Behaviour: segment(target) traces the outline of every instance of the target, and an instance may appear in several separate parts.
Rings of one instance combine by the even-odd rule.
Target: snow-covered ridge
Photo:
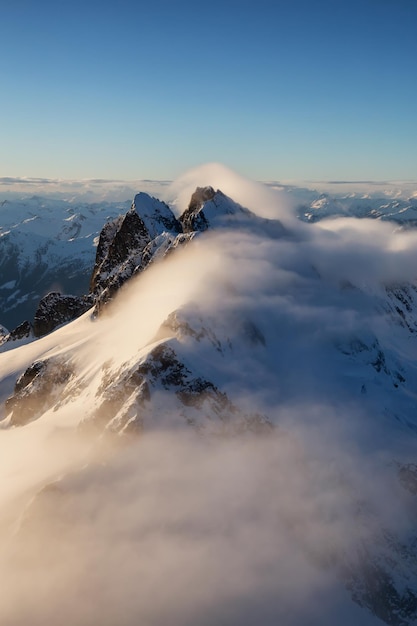
[[[298,217],[303,220],[313,222],[328,218],[344,216],[349,217],[378,219],[396,223],[404,228],[417,227],[417,183],[409,183],[402,186],[391,184],[382,185],[367,183],[338,183],[317,185],[312,188],[305,188],[288,185],[281,186],[270,183],[271,187],[286,193],[293,203]]]
[[[134,196],[133,187],[124,185],[119,181],[93,181],[80,183],[75,181],[65,187],[65,183],[57,181],[36,181],[13,181],[21,191],[8,192],[12,181],[4,179],[0,191],[0,320],[7,328],[13,328],[25,320],[33,317],[39,299],[51,290],[78,295],[86,291],[98,237],[104,222],[126,212]],[[267,189],[278,189],[301,219],[312,222],[334,216],[364,217],[395,222],[405,228],[414,227],[416,223],[417,187],[410,183],[402,187],[392,184],[379,186],[372,184],[346,184],[318,185],[314,188],[268,183]],[[165,196],[169,196],[167,181],[141,181],[141,188],[145,191],[163,192]],[[35,189],[42,192],[48,191],[48,195],[22,196],[22,190]],[[176,209],[176,198],[171,196],[168,206]],[[223,216],[222,221],[236,220],[236,213],[234,218]],[[142,205],[141,212],[146,222],[146,212]],[[83,199],[89,190],[91,201]],[[116,201],[117,195],[130,199]],[[245,217],[240,213],[240,228]],[[148,210],[153,210],[152,200]]]

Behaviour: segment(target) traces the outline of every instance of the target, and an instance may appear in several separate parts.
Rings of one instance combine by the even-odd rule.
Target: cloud
[[[254,182],[240,175],[219,163],[210,163],[188,171],[178,178],[167,191],[166,197],[170,199],[176,198],[177,213],[181,214],[187,207],[192,194],[197,186],[212,186],[215,190],[219,189],[235,201],[262,217],[273,219],[283,219],[287,222],[293,220],[289,202],[284,194],[261,183]]]
[[[6,198],[19,198],[34,194],[58,197],[63,199],[90,202],[119,201],[132,200],[138,191],[143,191],[155,196],[159,196],[163,194],[170,181],[142,180],[130,181],[103,179],[66,180],[62,179],[3,177],[0,180],[0,200]]]
[[[336,556],[350,551],[358,540],[369,540],[369,528],[361,527],[357,517],[359,472],[344,457],[329,465],[329,449],[297,439],[293,423],[292,434],[281,434],[267,440],[206,441],[189,434],[158,433],[147,436],[97,466],[92,464],[55,483],[40,494],[26,511],[17,534],[6,550],[1,617],[5,623],[14,625],[52,623],[59,619],[61,624],[148,624],[177,626],[220,623],[246,625],[259,621],[268,626],[284,619],[286,624],[331,624],[343,606],[349,612],[349,602],[338,594],[331,565]]]
[[[393,224],[386,223],[376,220],[348,218],[334,219],[324,220],[318,223],[318,228],[313,229],[314,237],[310,253],[316,264],[318,270],[327,276],[333,276],[340,279],[347,278],[359,286],[378,286],[395,282],[414,281],[416,277],[415,267],[417,262],[417,231],[398,231]]]

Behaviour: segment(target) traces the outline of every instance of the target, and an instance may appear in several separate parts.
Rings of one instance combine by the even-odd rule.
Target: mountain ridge
[[[328,575],[338,589],[347,590],[356,604],[362,607],[363,624],[372,624],[375,617],[392,626],[410,626],[417,622],[416,513],[414,482],[417,372],[415,349],[417,310],[414,284],[405,273],[403,281],[384,283],[378,266],[362,267],[355,273],[344,265],[347,251],[357,252],[357,240],[350,244],[350,230],[327,230],[311,223],[292,233],[290,226],[255,216],[220,192],[208,187],[197,189],[185,213],[177,220],[168,207],[140,194],[130,210],[105,226],[93,273],[94,307],[41,337],[0,354],[0,395],[6,402],[0,434],[20,438],[60,427],[93,441],[117,441],[116,449],[100,470],[90,458],[86,473],[98,476],[120,458],[117,449],[127,450],[139,440],[146,452],[146,437],[165,432],[192,432],[207,442],[211,455],[217,456],[215,441],[230,442],[219,483],[227,482],[234,446],[261,445],[261,457],[247,467],[242,481],[234,483],[230,503],[251,484],[252,473],[257,476],[255,492],[268,488],[261,508],[250,509],[263,528],[273,522],[277,534],[270,537],[279,543],[280,532],[318,575]],[[71,471],[58,483],[46,475],[26,513],[20,537],[50,510],[58,510],[65,528],[65,502],[71,502]],[[414,244],[405,233],[393,233],[391,245],[383,249],[393,263],[396,249]],[[155,221],[147,214],[148,225],[137,212],[139,206],[156,208]],[[187,524],[187,505],[184,514],[174,506],[180,527]],[[385,241],[386,226],[377,229],[376,241]],[[387,499],[402,513],[399,520],[388,506]],[[212,531],[210,517],[198,538]],[[276,497],[271,519],[262,517]],[[271,604],[271,624],[280,609]],[[251,536],[260,553],[263,547]],[[61,297],[53,294],[54,307]],[[153,466],[163,464],[163,454]]]

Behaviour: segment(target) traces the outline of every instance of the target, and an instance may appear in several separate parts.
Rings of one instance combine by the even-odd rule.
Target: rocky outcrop
[[[203,210],[204,204],[208,201],[212,201],[217,193],[222,193],[218,191],[216,193],[210,185],[206,187],[197,187],[191,198],[189,205],[180,218],[180,219],[184,232],[203,231],[209,227],[209,224]]]
[[[34,317],[33,329],[35,337],[41,337],[51,332],[59,326],[75,319],[87,311],[94,304],[94,300],[92,296],[82,296],[62,295],[57,292],[51,292],[41,299]]]
[[[136,195],[130,211],[125,215],[119,217],[106,225],[101,232],[97,249],[96,259],[90,283],[90,292],[96,297],[96,312],[100,311],[106,303],[110,301],[123,284],[134,275],[144,270],[158,253],[164,253],[175,244],[175,240],[182,230],[182,226],[166,204],[143,193]]]
[[[16,382],[13,395],[7,399],[5,404],[6,412],[12,426],[22,426],[37,418],[49,408],[62,399],[61,395],[63,388],[69,381],[73,374],[73,368],[69,362],[55,358],[36,361],[29,366]]]
[[[105,225],[100,234],[95,263],[90,283],[90,293],[99,294],[105,289],[115,292],[132,274],[137,266],[145,266],[150,259],[143,263],[142,255],[146,247],[163,234],[169,234],[175,236],[182,231],[181,225],[167,205],[143,192],[136,195],[130,211]]]
[[[249,220],[253,227],[260,218],[247,209],[235,202],[229,197],[219,190],[215,191],[211,186],[206,187],[197,187],[191,198],[189,205],[180,218],[184,232],[201,232],[206,230],[211,227],[220,226],[230,226],[237,225],[242,226],[242,221]]]
[[[191,198],[190,204],[179,219],[182,225],[184,233],[197,232],[202,232],[210,228],[237,229],[273,238],[278,238],[290,235],[280,221],[275,219],[264,219],[241,205],[219,190],[215,191],[211,186],[206,187],[197,187]]]
[[[5,337],[5,341],[10,342],[19,340],[31,337],[33,334],[33,328],[29,321],[24,321],[13,330]]]
[[[96,258],[90,281],[90,291],[88,296],[61,296],[55,292],[42,299],[35,314],[34,333],[37,338],[50,332],[60,325],[76,318],[95,304],[95,314],[100,313],[107,303],[111,301],[118,290],[132,277],[142,272],[153,262],[171,253],[179,247],[185,245],[198,234],[210,227],[223,226],[230,227],[235,226],[242,227],[247,223],[254,228],[265,221],[235,202],[219,190],[215,191],[212,187],[198,187],[192,196],[188,208],[178,220],[168,205],[144,193],[139,193],[135,197],[130,210],[105,224],[100,234],[96,252]],[[281,234],[281,225],[277,222],[275,226]]]
[[[384,307],[392,320],[396,325],[404,327],[411,333],[417,333],[417,322],[415,318],[415,311],[417,307],[417,286],[411,283],[405,283],[386,286],[385,290],[388,297],[384,303]]]
[[[211,187],[196,188],[189,206],[178,221],[167,205],[145,194],[137,194],[130,210],[104,226],[99,237],[95,264],[90,283],[90,295],[77,297],[52,292],[42,299],[36,312],[34,323],[34,336],[40,337],[52,331],[58,326],[74,319],[95,305],[95,313],[100,312],[105,304],[112,300],[115,294],[130,278],[146,269],[151,263],[164,257],[190,241],[213,222],[228,216],[256,220],[256,216]],[[117,372],[104,367],[103,382],[97,393],[99,405],[93,416],[86,416],[86,420],[118,432],[141,428],[150,398],[156,394],[168,392],[170,398],[175,397],[175,405],[168,409],[180,415],[186,422],[204,430],[209,422],[220,424],[225,431],[256,430],[271,426],[264,416],[243,414],[227,396],[189,364],[185,364],[168,342],[160,344],[135,366],[127,365]],[[19,425],[36,418],[38,414],[56,402],[55,392],[58,388],[62,391],[71,376],[71,369],[64,364],[50,360],[34,362],[17,382],[14,393],[7,401],[6,408],[14,425]],[[192,337],[198,341],[206,341],[222,354],[227,347],[200,321],[200,325],[196,330],[189,326]],[[266,342],[254,325],[244,328],[243,336],[248,336],[253,344]],[[180,334],[180,329],[173,323],[170,333]],[[25,330],[31,332],[30,324]]]
[[[128,278],[132,275],[135,266],[140,263],[142,252],[151,239],[143,221],[133,208],[128,213],[105,225],[101,232],[97,249],[96,260],[90,283],[90,292],[99,295],[104,289],[109,288],[114,284],[114,291]]]
[[[133,367],[124,366],[115,372],[110,366],[106,366],[101,384],[97,392],[97,399],[101,401],[94,413],[86,418],[83,426],[105,428],[117,432],[130,432],[143,429],[145,420],[151,423],[156,418],[158,422],[166,416],[179,416],[182,421],[202,432],[226,435],[247,432],[261,432],[272,429],[272,425],[266,416],[256,413],[250,414],[243,412],[213,383],[190,369],[182,360],[167,341],[158,345],[141,361]]]

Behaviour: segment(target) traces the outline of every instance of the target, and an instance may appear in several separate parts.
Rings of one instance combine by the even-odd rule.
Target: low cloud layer
[[[22,515],[17,533],[3,554],[3,591],[0,615],[2,622],[12,625],[55,623],[78,624],[180,626],[217,623],[247,625],[259,622],[271,626],[281,620],[288,624],[360,624],[373,624],[373,617],[361,614],[340,589],[335,573],[334,560],[351,555],[358,543],[371,540],[373,525],[363,525],[356,512],[364,495],[368,499],[369,515],[381,514],[373,480],[368,484],[370,467],[355,468],[352,459],[339,455],[336,464],[327,446],[306,443],[293,429],[266,440],[205,441],[191,435],[151,434],[108,459],[105,464],[88,466],[45,489]]]
[[[134,195],[140,190],[157,197],[163,194],[170,181],[144,180],[129,181],[105,179],[96,179],[74,180],[39,178],[24,178],[0,177],[0,200],[11,198],[18,198],[35,195],[45,195],[63,199],[89,202],[133,200]]]
[[[285,218],[286,222],[294,221],[290,209],[290,203],[283,193],[272,188],[248,179],[218,163],[211,163],[191,170],[185,173],[174,182],[168,189],[166,193],[167,199],[176,198],[177,213],[181,214],[187,207],[191,196],[197,186],[212,186],[215,190],[219,189],[235,201],[264,218],[276,219]]]

